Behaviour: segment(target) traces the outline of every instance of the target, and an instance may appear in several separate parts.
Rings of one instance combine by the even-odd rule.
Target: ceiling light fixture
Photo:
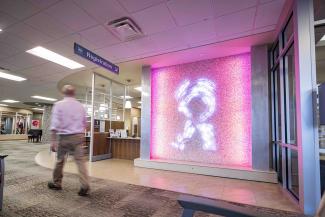
[[[1,32],[4,30],[0,29],[0,33]]]
[[[31,96],[31,98],[39,99],[49,101],[57,101],[57,99],[53,98],[46,97],[40,96],[36,96],[38,95],[34,96]]]
[[[0,69],[0,78],[2,78],[10,80],[22,82],[21,81],[27,80],[28,79],[18,76],[7,73]]]
[[[126,97],[125,95],[125,99],[132,99],[133,97],[127,95]],[[124,96],[120,96],[119,98],[124,99]]]
[[[0,104],[0,106],[7,107],[9,105],[4,104]]]
[[[131,101],[130,100],[126,100],[128,101],[125,101],[125,107],[124,105],[125,109],[131,109],[132,107]],[[129,86],[127,86],[127,94],[129,94]],[[129,83],[132,81],[129,79],[127,79],[127,82]],[[127,97],[131,97],[127,95],[126,97],[125,95],[125,99],[127,99]]]
[[[20,102],[16,100],[6,99],[7,100],[3,100],[0,102],[9,103],[16,103]]]
[[[125,102],[125,108],[127,109],[131,109],[132,107],[131,100],[130,102],[129,100]]]
[[[44,111],[44,109],[40,108],[32,108],[33,110]]]
[[[142,92],[142,87],[140,86],[135,88],[134,89],[140,92]]]
[[[75,69],[85,67],[85,66],[63,56],[52,51],[47,49],[40,46],[38,46],[34,48],[26,51],[26,52],[31,54],[45,59],[58,64],[66,67],[70,69]]]
[[[142,104],[142,101],[138,101],[139,104]]]

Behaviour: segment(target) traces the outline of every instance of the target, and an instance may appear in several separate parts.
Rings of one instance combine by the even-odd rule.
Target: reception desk
[[[134,138],[130,137],[124,138],[113,138],[109,137],[109,133],[102,133],[96,132],[94,133],[93,156],[92,161],[97,161],[112,158],[124,159],[133,160],[140,157],[140,138]],[[86,135],[84,146],[86,154],[90,153],[89,152],[90,137]]]
[[[111,148],[112,158],[124,159],[133,160],[140,157],[140,138],[134,138],[130,137],[126,138],[113,138],[107,137],[107,144],[110,144]]]

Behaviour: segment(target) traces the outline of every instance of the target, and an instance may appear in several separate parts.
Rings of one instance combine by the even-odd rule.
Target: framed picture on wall
[[[40,120],[32,120],[31,123],[31,129],[39,129],[40,127]]]

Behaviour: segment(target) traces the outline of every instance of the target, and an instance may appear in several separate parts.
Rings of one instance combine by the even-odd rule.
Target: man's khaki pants
[[[79,178],[81,185],[82,188],[87,189],[89,188],[89,181],[87,168],[86,168],[82,145],[84,141],[84,135],[82,134],[75,134],[71,135],[59,135],[59,142],[57,156],[57,160],[54,171],[53,172],[53,181],[55,185],[60,186],[61,186],[62,182],[63,174],[63,169],[67,156],[67,154],[73,155],[79,171]]]

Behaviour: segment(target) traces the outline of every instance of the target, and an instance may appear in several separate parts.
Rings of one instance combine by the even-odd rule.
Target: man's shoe
[[[62,190],[62,187],[57,185],[52,182],[48,182],[48,188],[54,190]]]
[[[89,194],[89,188],[80,188],[79,192],[78,193],[79,196],[88,196]]]

